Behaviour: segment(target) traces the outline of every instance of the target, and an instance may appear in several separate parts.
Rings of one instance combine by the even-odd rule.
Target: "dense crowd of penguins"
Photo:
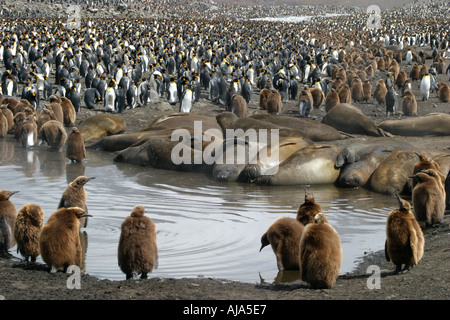
[[[427,12],[427,20],[401,10],[386,13],[383,28],[369,31],[365,26],[366,15],[342,16],[326,19],[317,17],[300,24],[226,20],[218,22],[206,19],[128,19],[118,20],[82,18],[80,25],[72,25],[66,21],[41,18],[25,20],[2,20],[0,31],[1,91],[4,106],[22,102],[29,113],[23,119],[48,109],[51,102],[64,100],[76,114],[83,108],[92,109],[101,104],[106,112],[122,113],[137,107],[147,107],[161,99],[178,106],[180,112],[189,112],[205,91],[208,95],[207,99],[232,111],[231,97],[241,95],[247,104],[255,98],[255,93],[268,89],[278,93],[282,102],[299,99],[299,113],[306,118],[316,102],[301,103],[301,92],[313,87],[321,91],[324,101],[333,90],[339,90],[331,85],[339,72],[344,83],[349,61],[368,74],[373,61],[381,61],[388,55],[385,47],[395,46],[401,51],[409,47],[418,49],[405,54],[409,62],[423,65],[428,51],[436,65],[424,71],[422,77],[447,72],[439,63],[449,57],[449,27],[438,8],[435,15],[429,15],[431,7],[423,7],[422,12]],[[39,254],[53,270],[62,270],[72,264],[81,264],[81,246],[78,234],[80,219],[88,216],[85,206],[86,194],[82,187],[89,179],[81,177],[71,183],[67,188],[80,184],[78,199],[82,202],[63,201],[44,227],[40,208],[23,207],[17,215],[9,199],[14,193],[6,190],[0,191],[0,215],[3,252],[10,248],[7,227],[17,230],[16,239],[21,254],[34,261]],[[301,215],[283,225],[278,220],[262,238],[262,247],[271,243],[279,268],[299,268],[302,272],[302,278],[314,287],[331,287],[336,280],[342,258],[339,236],[329,224],[320,208],[303,212],[309,220],[302,220]],[[128,278],[140,273],[144,278],[155,266],[157,258],[155,227],[139,205],[122,226],[118,263]],[[388,216],[386,253],[400,271],[402,264],[408,268],[417,264],[423,255],[423,234],[407,202],[398,197],[400,207]],[[388,64],[388,70],[387,89],[382,101],[387,104],[390,89],[397,85],[398,72]],[[33,237],[20,237],[20,226],[15,223],[36,224]],[[314,244],[316,234],[332,252],[327,260]],[[143,244],[144,259],[137,263],[131,258],[137,249],[136,243]],[[274,236],[280,229],[296,235],[294,240]],[[62,219],[72,232],[63,233],[54,221]],[[414,244],[402,242],[406,235],[415,234]],[[427,90],[440,90],[440,86],[431,80]],[[313,195],[306,193],[305,204],[314,204]],[[34,251],[26,251],[25,240],[34,243]],[[357,47],[359,53],[349,60],[347,54]],[[57,243],[63,244],[66,255],[59,251]],[[68,121],[64,126],[71,127],[75,121]],[[32,232],[28,226],[22,233]],[[421,7],[410,7],[412,12]],[[286,242],[279,245],[274,240]],[[407,247],[407,251],[397,249]]]

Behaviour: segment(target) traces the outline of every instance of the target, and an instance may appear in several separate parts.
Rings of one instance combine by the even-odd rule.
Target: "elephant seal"
[[[350,104],[342,103],[337,105],[328,111],[324,116],[322,120],[322,123],[326,124],[338,130],[351,134],[361,134],[371,136],[384,136],[384,133],[379,129],[375,123],[371,120],[360,110],[356,107]]]
[[[85,143],[89,141],[101,139],[103,137],[110,135],[117,134],[126,130],[126,125],[124,120],[120,116],[111,114],[98,114],[87,118],[77,126],[83,137]]]
[[[186,128],[187,129],[194,129],[194,125],[196,121],[201,121],[203,130],[211,129],[215,129],[222,130],[215,117],[210,117],[208,116],[190,113],[177,112],[173,112],[162,116],[153,121],[147,128],[141,131],[145,131],[154,130],[155,128],[172,129]]]
[[[301,131],[313,141],[332,141],[341,139],[342,137],[338,130],[330,126],[314,120],[302,118],[298,118],[290,116],[275,115],[267,114],[256,114],[249,117],[251,118],[290,128]]]
[[[367,184],[373,172],[377,169],[381,162],[394,152],[407,149],[413,149],[413,146],[390,138],[376,138],[375,140],[365,143],[361,143],[353,144],[340,151],[336,159],[336,167],[341,168],[339,179],[337,181],[337,185],[341,187],[361,187]]]
[[[420,160],[415,150],[401,150],[393,153],[381,162],[377,169],[373,173],[370,180],[370,189],[375,192],[383,194],[411,194],[411,182],[409,178],[412,174],[414,165]]]
[[[387,120],[380,123],[378,127],[395,135],[406,136],[423,136],[427,135],[442,136],[450,135],[450,115],[442,113],[432,113],[425,116],[410,118],[405,118],[401,120]]]
[[[229,112],[223,112],[216,116],[217,121],[221,127],[225,136],[228,128],[237,131],[235,130],[242,129],[245,135],[247,131],[252,129],[257,131],[257,133],[262,129],[266,129],[268,132],[272,129],[278,129],[279,137],[297,137],[302,138],[305,142],[305,146],[314,142],[301,131],[287,127],[256,119],[250,117],[244,118],[240,118],[233,113]]]
[[[94,149],[100,149],[106,151],[118,151],[123,150],[134,144],[152,137],[170,137],[174,130],[180,129],[195,130],[199,130],[204,131],[210,129],[215,129],[219,132],[223,132],[221,128],[214,117],[210,117],[196,114],[186,113],[170,113],[160,117],[152,122],[149,127],[137,132],[123,133],[104,137],[87,145],[87,148]],[[195,123],[197,122],[201,122],[201,126]]]
[[[113,161],[120,162],[131,163],[136,165],[145,166],[149,166],[154,168],[179,171],[199,172],[210,173],[214,163],[205,162],[204,155],[205,148],[209,145],[208,141],[197,141],[193,131],[188,131],[192,138],[188,141],[173,141],[171,136],[158,136],[148,137],[148,139],[142,140],[135,144],[125,149],[118,152]],[[220,139],[214,143],[223,143]],[[195,145],[200,143],[200,149]],[[214,139],[209,140],[213,141]]]
[[[251,178],[249,181],[259,184],[270,185],[310,185],[334,183],[339,175],[340,169],[335,167],[335,160],[339,152],[338,148],[332,145],[316,145],[314,144],[298,150],[281,162],[276,173],[272,175],[263,175],[260,166],[251,164],[246,166],[242,175]]]

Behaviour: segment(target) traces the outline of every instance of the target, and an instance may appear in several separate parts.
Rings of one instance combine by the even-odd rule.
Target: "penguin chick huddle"
[[[44,212],[38,204],[28,203],[22,206],[18,212],[10,197],[17,193],[6,190],[0,190],[0,257],[12,257],[8,250],[17,244],[17,252],[27,261],[36,262],[36,258],[40,255],[52,273],[62,271],[66,271],[68,267],[74,265],[82,268],[84,264],[84,253],[86,249],[81,229],[87,227],[87,219],[93,215],[88,214],[87,204],[87,196],[84,186],[95,177],[79,176],[67,186],[61,197],[57,210],[52,213],[44,224]],[[133,209],[130,216],[126,217],[121,225],[121,231],[117,254],[119,267],[126,275],[126,279],[136,278],[139,274],[141,278],[147,278],[147,274],[158,266],[158,252],[155,225],[151,219],[145,215],[145,207],[137,205]]]

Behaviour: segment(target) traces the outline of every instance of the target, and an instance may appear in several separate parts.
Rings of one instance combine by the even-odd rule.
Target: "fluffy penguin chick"
[[[45,263],[51,268],[50,272],[65,271],[69,266],[74,265],[81,266],[82,260],[82,248],[79,235],[79,219],[88,216],[82,208],[72,207],[70,208],[61,208],[52,213],[42,230],[39,242],[41,256]]]
[[[21,254],[27,262],[30,257],[31,262],[35,262],[37,257],[40,255],[39,244],[39,239],[41,231],[43,227],[44,216],[44,212],[39,205],[30,203],[23,206],[18,213],[15,225],[15,237],[17,244],[17,252]]]
[[[319,212],[314,219],[314,223],[310,223],[305,226],[300,242],[300,260],[299,264],[300,268],[301,279],[309,283],[312,288],[331,288],[335,283],[337,279],[342,261],[342,250],[339,236],[335,229],[330,224],[326,222],[324,212]]]
[[[399,194],[396,194],[399,204],[399,208],[390,212],[387,219],[386,229],[385,254],[387,261],[392,261],[396,267],[395,272],[400,272],[403,264],[404,266],[405,264],[404,271],[418,264],[422,257],[424,252],[424,239],[422,231],[411,210],[410,203],[400,198]]]
[[[157,246],[155,225],[152,220],[144,215],[145,211],[144,207],[140,206],[135,206],[130,216],[126,217],[121,226],[121,233],[118,248],[118,264],[120,268],[126,275],[126,279],[131,279],[140,274],[142,278],[147,278],[147,274],[152,272],[153,268],[157,268],[158,252]]]
[[[277,266],[280,271],[284,269],[299,269],[299,244],[304,226],[295,219],[288,217],[284,217],[275,221],[263,235],[261,238],[261,246],[260,251],[266,246],[270,244],[277,260]]]

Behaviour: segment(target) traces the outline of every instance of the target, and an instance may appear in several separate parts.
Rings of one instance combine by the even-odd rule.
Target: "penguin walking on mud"
[[[99,92],[96,88],[90,88],[85,91],[84,98],[83,98],[87,109],[93,109],[95,104],[96,103],[101,101],[101,96]]]
[[[187,86],[182,95],[180,102],[180,107],[179,111],[182,112],[188,113],[190,112],[192,108],[193,98],[193,92],[190,85],[187,85]]]
[[[110,84],[106,90],[105,93],[104,104],[104,108],[106,112],[114,112],[115,110],[115,102],[116,96],[114,87],[110,81]]]
[[[130,84],[126,93],[127,109],[134,109],[137,105],[137,93],[138,91],[136,86],[134,82]]]
[[[124,90],[124,88],[119,84],[118,88],[115,91],[115,111],[118,113],[123,113],[126,107],[126,96]]]
[[[398,95],[394,88],[393,84],[392,86],[388,87],[388,91],[385,98],[386,111],[386,115],[389,116],[393,116],[395,113],[397,102],[397,97]]]
[[[431,79],[430,74],[426,73],[422,78],[420,85],[420,91],[422,95],[422,100],[424,101],[428,100],[430,94],[431,84]]]

